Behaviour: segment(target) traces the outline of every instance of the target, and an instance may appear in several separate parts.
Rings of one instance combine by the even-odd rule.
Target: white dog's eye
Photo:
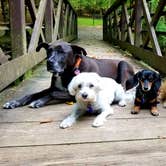
[[[80,85],[79,83],[78,88],[81,89],[82,87],[81,83]]]
[[[94,86],[95,85],[91,84],[90,83],[89,88],[93,88]]]

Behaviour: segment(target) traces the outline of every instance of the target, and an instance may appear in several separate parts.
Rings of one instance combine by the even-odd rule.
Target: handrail
[[[158,33],[155,28],[159,20],[165,13],[164,8],[166,5],[166,0],[160,0],[156,8],[156,12],[151,13],[148,4],[148,0],[116,0],[114,4],[109,8],[103,16],[103,40],[108,41],[130,51],[136,58],[141,59],[163,73],[166,73],[165,67],[166,63],[166,54],[165,50],[162,50],[158,40],[158,35],[166,34],[163,32]],[[159,64],[155,61],[163,62]]]
[[[38,5],[34,3],[37,1],[31,0],[25,0],[23,1],[13,0],[9,2],[9,7],[10,19],[11,47],[12,55],[12,60],[4,64],[0,65],[0,91],[14,81],[34,66],[42,61],[46,56],[42,49],[40,53],[36,53],[35,49],[40,42],[53,42],[60,39],[68,42],[73,40],[77,38],[77,15],[68,0],[40,0]],[[28,14],[29,18],[25,18]]]

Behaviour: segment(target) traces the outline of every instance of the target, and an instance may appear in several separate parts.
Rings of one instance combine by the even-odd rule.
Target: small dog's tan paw
[[[131,112],[131,114],[138,114],[140,111],[140,107],[138,106],[134,106],[134,108]]]
[[[159,116],[159,111],[158,113],[157,107],[152,107],[151,112],[152,115],[155,116]]]

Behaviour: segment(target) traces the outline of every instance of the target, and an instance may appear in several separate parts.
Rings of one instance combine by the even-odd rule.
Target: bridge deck
[[[91,127],[94,117],[83,117],[72,127],[64,130],[59,128],[60,123],[71,111],[72,106],[64,104],[50,105],[35,110],[31,109],[26,106],[12,110],[0,110],[0,165],[48,165],[124,165],[149,165],[153,166],[160,165],[165,165],[166,161],[165,155],[166,153],[166,112],[159,104],[160,114],[159,118],[151,116],[148,110],[144,110],[138,115],[131,115],[130,112],[132,105],[130,102],[125,108],[121,108],[115,105],[113,106],[115,111],[114,115],[109,117],[106,123],[101,128],[95,128]],[[126,56],[121,56],[122,52],[112,47],[108,44],[102,41],[100,28],[94,29],[80,28],[80,39],[74,43],[76,43],[86,48],[90,56],[95,56],[99,58],[108,58],[112,57],[124,59],[132,63],[136,71],[143,68],[134,61]],[[43,63],[35,72],[33,77],[21,83],[18,87],[9,89],[1,94],[1,103],[10,98],[16,97],[48,87],[50,80],[50,74],[45,70],[45,66]],[[49,123],[40,123],[45,121],[49,121]]]

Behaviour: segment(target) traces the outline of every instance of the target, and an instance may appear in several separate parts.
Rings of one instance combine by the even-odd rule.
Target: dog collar
[[[79,55],[78,58],[77,57],[76,62],[74,66],[74,74],[76,75],[80,74],[80,72],[79,67],[82,60],[82,59]]]
[[[89,113],[93,113],[94,112],[91,104],[89,103],[87,106],[87,112]]]

